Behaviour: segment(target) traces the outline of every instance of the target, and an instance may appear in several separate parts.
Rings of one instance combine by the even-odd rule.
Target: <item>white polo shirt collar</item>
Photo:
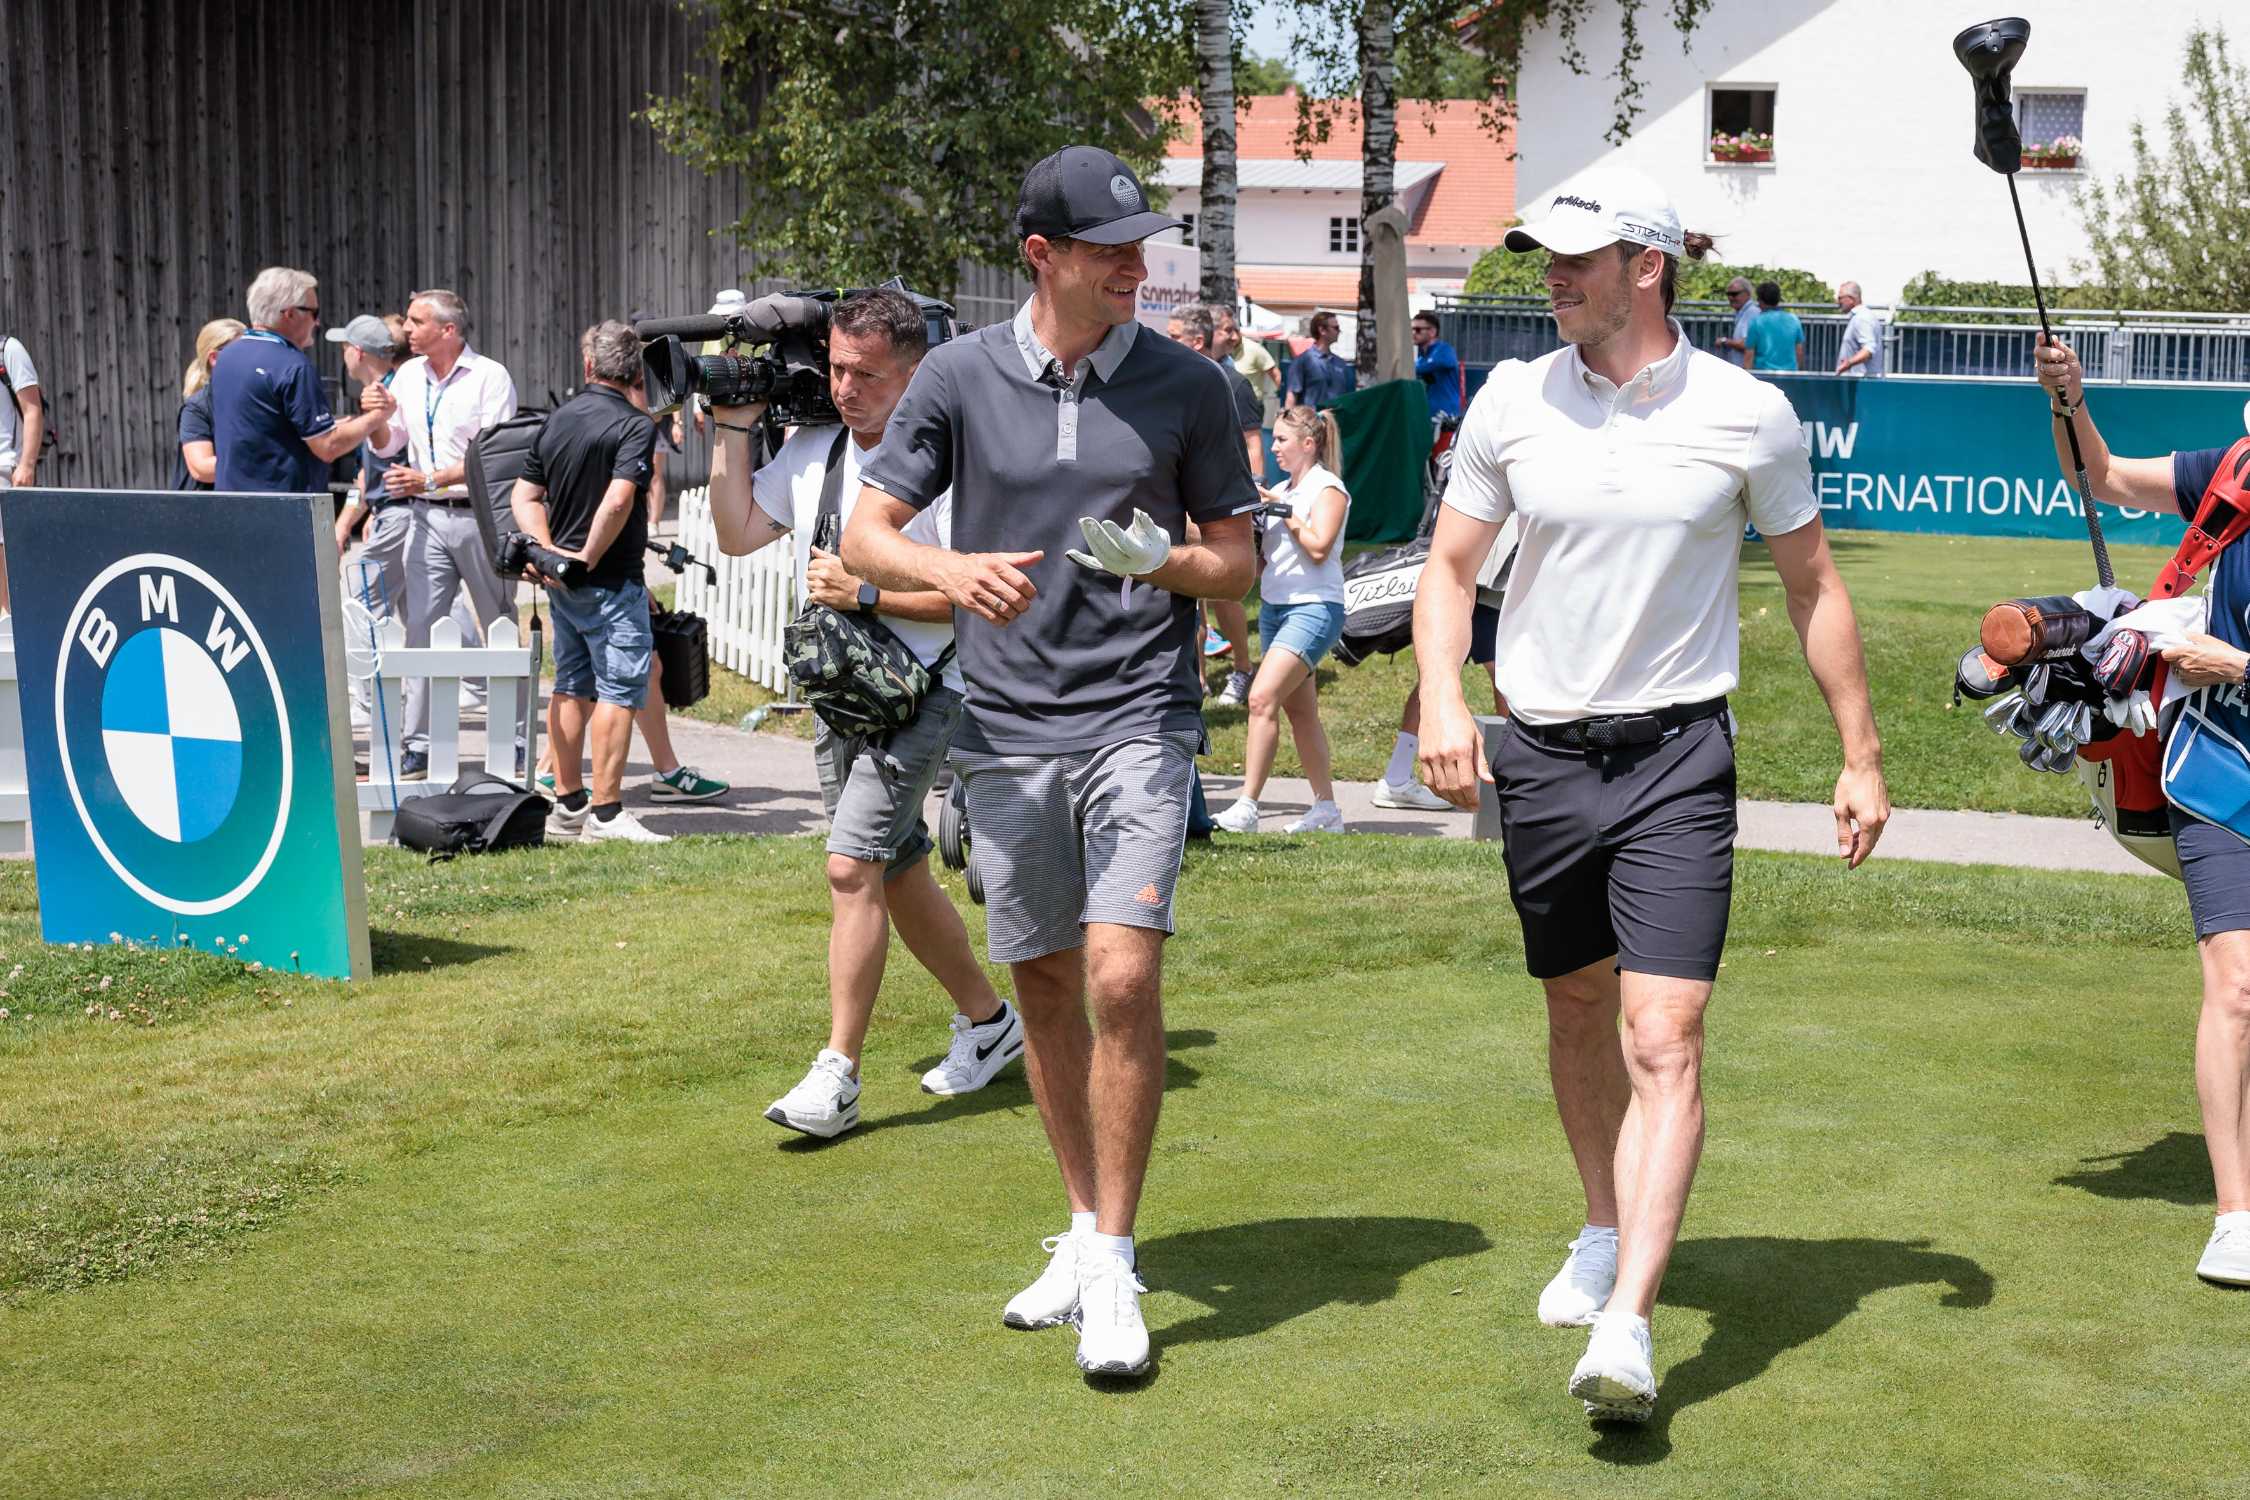
[[[1665,356],[1645,367],[1621,387],[1586,366],[1578,345],[1567,345],[1565,357],[1585,390],[1607,410],[1614,411],[1620,406],[1658,399],[1672,392],[1685,378],[1692,347],[1679,321],[1668,317],[1666,323],[1674,338],[1673,348]]]
[[[1131,348],[1140,326],[1136,320],[1113,326],[1101,342],[1074,370],[1063,372],[1060,359],[1045,347],[1034,332],[1031,315],[1031,303],[1028,299],[1019,309],[1013,323],[1016,344],[1034,381],[1047,379],[1050,369],[1065,376],[1069,385],[1082,391],[1089,366],[1106,381],[1111,379]]]

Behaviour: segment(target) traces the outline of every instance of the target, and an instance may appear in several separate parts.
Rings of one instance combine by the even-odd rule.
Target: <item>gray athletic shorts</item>
[[[1690,723],[1654,744],[1605,752],[1556,749],[1509,725],[1489,752],[1501,813],[1504,861],[1524,937],[1526,967],[1537,978],[1556,978],[1615,955],[1620,969],[1707,982],[1715,977],[1727,930],[1736,828],[1736,773],[1729,722],[1722,716]]]
[[[2166,806],[2198,941],[2228,931],[2250,929],[2250,845],[2227,829]]]
[[[1020,962],[1083,946],[1085,925],[1096,921],[1173,932],[1172,904],[1185,841],[1190,785],[1201,734],[1192,730],[1154,734],[1091,750],[1036,756],[957,751],[954,762],[964,781],[974,857],[986,896],[988,953],[995,963]]]
[[[963,707],[961,694],[934,684],[913,720],[883,740],[837,735],[821,722],[815,730],[814,751],[824,804],[831,823],[827,852],[886,865],[886,881],[924,859],[933,845],[922,813],[925,801],[943,764]]]

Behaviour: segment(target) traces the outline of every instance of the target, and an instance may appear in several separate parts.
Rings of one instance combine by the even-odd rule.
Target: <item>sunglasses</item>
[[[298,305],[291,308],[291,311],[298,312],[317,319],[321,309],[317,306]]]

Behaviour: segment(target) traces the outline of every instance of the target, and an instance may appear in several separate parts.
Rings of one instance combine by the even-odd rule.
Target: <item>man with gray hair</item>
[[[512,611],[513,586],[499,579],[475,522],[465,468],[467,447],[483,430],[516,415],[517,395],[508,371],[467,345],[468,310],[457,292],[436,288],[417,293],[407,306],[407,339],[413,354],[393,376],[389,420],[370,445],[378,457],[407,456],[384,471],[384,488],[394,500],[411,502],[415,533],[407,557],[404,608],[408,646],[428,646],[432,625],[450,611],[458,594],[466,590],[482,630]],[[426,775],[430,708],[427,678],[407,680],[402,780]]]
[[[1745,363],[1748,357],[1748,331],[1758,312],[1751,284],[1744,277],[1736,276],[1725,287],[1725,297],[1735,313],[1731,335],[1715,340],[1718,353],[1736,363]]]
[[[622,806],[622,783],[634,714],[645,702],[653,647],[649,599],[642,576],[647,530],[645,491],[654,473],[655,426],[646,409],[640,341],[628,323],[610,319],[590,327],[580,339],[585,387],[545,421],[510,497],[515,524],[540,545],[586,563],[585,575],[575,587],[545,578],[553,620],[555,673],[548,718],[559,794],[547,827],[550,838],[661,844],[669,839],[646,828]],[[590,739],[593,774],[590,793],[580,774]]]
[[[1881,376],[1884,371],[1883,351],[1885,328],[1883,321],[1865,304],[1859,283],[1845,280],[1839,287],[1836,299],[1838,307],[1847,314],[1847,321],[1841,337],[1836,374],[1855,377]]]
[[[220,352],[211,375],[216,491],[243,493],[318,493],[326,490],[328,465],[382,428],[393,416],[388,394],[378,385],[363,390],[361,414],[339,423],[330,411],[317,370],[306,352],[319,325],[318,281],[310,273],[284,266],[261,270],[246,292],[251,328]]]

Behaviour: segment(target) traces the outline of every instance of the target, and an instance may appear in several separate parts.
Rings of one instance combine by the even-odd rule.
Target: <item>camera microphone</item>
[[[676,335],[685,341],[700,343],[725,338],[730,331],[729,321],[724,316],[701,316],[649,319],[634,324],[635,334],[645,341]]]

